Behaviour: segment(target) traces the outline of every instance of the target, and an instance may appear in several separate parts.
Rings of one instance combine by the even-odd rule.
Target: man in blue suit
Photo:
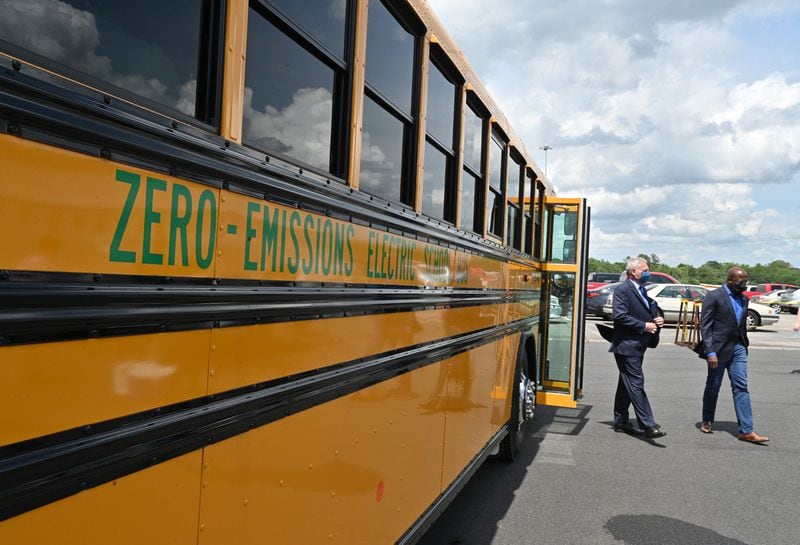
[[[659,330],[665,321],[659,316],[656,303],[648,296],[644,286],[650,276],[648,262],[642,258],[633,258],[628,260],[626,268],[626,279],[614,290],[613,305],[614,329],[610,352],[614,353],[619,372],[619,376],[614,405],[614,430],[635,434],[643,434],[648,438],[657,438],[665,436],[666,432],[655,422],[650,404],[644,389],[643,356],[648,347],[655,347]],[[632,403],[639,426],[638,430],[629,421],[629,408]]]
[[[747,363],[749,340],[747,334],[747,315],[748,299],[742,294],[746,287],[748,276],[744,270],[738,267],[734,267],[728,270],[726,284],[706,295],[703,302],[700,323],[702,338],[707,353],[708,371],[703,400],[701,432],[711,434],[720,386],[726,369],[731,383],[735,411],[738,423],[738,439],[754,443],[765,443],[769,438],[758,434],[753,429],[753,418],[747,379]]]

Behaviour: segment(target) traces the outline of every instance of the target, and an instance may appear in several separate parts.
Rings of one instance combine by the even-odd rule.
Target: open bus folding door
[[[554,198],[547,197],[544,203],[542,248],[543,252],[542,312],[539,345],[539,389],[537,393],[537,403],[565,407],[575,407],[582,394],[585,322],[585,309],[586,264],[588,256],[589,210],[584,199]]]

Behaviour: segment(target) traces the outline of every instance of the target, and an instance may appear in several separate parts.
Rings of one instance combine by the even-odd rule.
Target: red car
[[[624,280],[626,277],[624,272],[622,273],[590,273],[587,279],[587,291],[600,287],[611,282],[618,282]],[[650,279],[647,284],[681,283],[677,279],[665,273],[654,271],[650,271]],[[609,275],[616,275],[612,278],[608,278]]]

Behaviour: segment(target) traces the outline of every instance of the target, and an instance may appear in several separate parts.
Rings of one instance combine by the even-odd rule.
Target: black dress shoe
[[[643,431],[629,422],[623,423],[615,423],[613,428],[615,432],[620,432],[629,434],[634,435],[643,435],[645,431]]]
[[[667,433],[661,429],[659,425],[655,425],[655,426],[645,429],[644,433],[646,438],[651,439],[659,438],[667,435]]]

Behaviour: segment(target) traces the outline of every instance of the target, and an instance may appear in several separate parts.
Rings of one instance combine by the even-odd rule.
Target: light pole
[[[544,145],[543,147],[539,148],[545,152],[545,166],[544,171],[545,177],[547,174],[547,153],[548,151],[554,149],[548,145]]]

